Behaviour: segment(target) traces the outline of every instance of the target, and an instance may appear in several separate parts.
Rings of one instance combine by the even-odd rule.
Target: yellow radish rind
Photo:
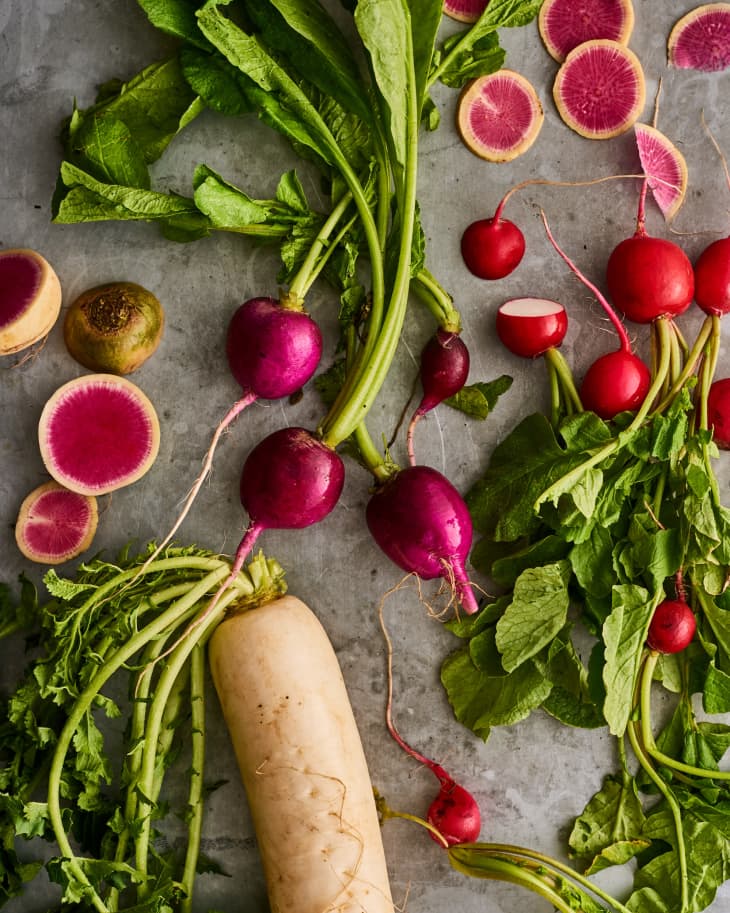
[[[599,140],[612,138],[628,131],[638,120],[644,107],[646,99],[646,88],[642,66],[636,54],[627,47],[611,40],[598,39],[582,43],[570,52],[558,71],[553,88],[553,97],[558,111],[565,124],[584,138]],[[630,105],[622,118],[599,127],[589,125],[585,119],[580,119],[570,112],[566,91],[570,86],[573,69],[583,56],[595,51],[619,60],[630,75],[634,90]]]
[[[648,124],[638,123],[634,126],[637,139],[637,145],[642,168],[647,175],[649,188],[666,221],[671,221],[676,215],[684,201],[688,182],[688,170],[685,158],[672,142],[658,129]],[[674,165],[675,174],[670,173],[666,166],[660,174],[655,162],[650,162],[646,153],[642,154],[642,135],[661,150],[663,158],[670,161],[670,166]]]
[[[677,21],[671,30],[667,42],[667,58],[669,66],[680,69],[692,69],[702,72],[718,72],[730,68],[730,42],[727,42],[718,48],[720,55],[715,62],[701,66],[696,58],[692,59],[680,53],[679,47],[682,41],[701,19],[707,16],[718,15],[727,19],[726,33],[730,35],[730,3],[710,3],[701,5],[691,10]],[[700,42],[706,52],[709,35]]]
[[[39,252],[26,248],[15,248],[0,252],[0,259],[11,257],[24,257],[33,261],[38,271],[38,284],[34,294],[34,303],[28,307],[12,322],[0,327],[0,356],[13,354],[24,350],[48,335],[59,317],[62,301],[62,292],[59,278],[50,263]]]
[[[457,105],[456,120],[458,132],[463,142],[472,153],[489,162],[498,163],[510,161],[525,153],[533,144],[539,133],[544,120],[544,110],[534,87],[523,75],[512,70],[501,69],[493,73],[478,77],[466,85],[462,91]],[[527,104],[528,120],[527,124],[514,124],[513,132],[516,139],[508,147],[487,144],[472,127],[472,117],[486,92],[499,87],[500,81],[508,82],[521,93],[522,97]],[[504,124],[510,124],[503,112],[499,112],[499,119]]]
[[[54,479],[37,487],[26,496],[20,507],[15,527],[16,542],[21,553],[28,559],[36,563],[56,565],[78,557],[90,547],[95,536],[98,524],[98,505],[95,497],[72,492]],[[40,526],[46,534],[53,533],[52,523],[42,505],[47,496],[56,493],[66,496],[72,509],[82,513],[81,522],[65,528],[65,535],[59,533],[58,538],[63,538],[67,541],[63,548],[52,551],[40,551],[33,542],[33,533]]]
[[[635,24],[635,17],[633,5],[631,0],[614,0],[616,15],[620,17],[620,25],[614,34],[602,34],[599,26],[594,29],[595,33],[590,35],[586,34],[582,41],[598,39],[610,39],[624,45],[628,44]],[[559,63],[563,62],[572,47],[567,49],[557,46],[550,36],[550,17],[556,12],[556,8],[566,0],[545,0],[540,8],[538,16],[538,30],[544,45],[549,55]],[[575,16],[575,10],[566,12],[567,15]]]

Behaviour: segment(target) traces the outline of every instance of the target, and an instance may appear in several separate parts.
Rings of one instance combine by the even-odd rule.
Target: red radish
[[[553,97],[560,116],[567,125],[581,136],[591,139],[607,139],[625,132],[638,120],[645,103],[645,80],[639,59],[629,48],[615,41],[597,39],[581,43],[569,53],[557,73],[553,88]]]
[[[710,387],[707,400],[708,426],[712,431],[713,439],[719,448],[723,450],[730,450],[730,378],[714,380]]]
[[[676,22],[670,33],[667,44],[669,66],[708,72],[717,72],[730,67],[730,3],[709,3],[696,7]]]
[[[456,488],[440,473],[430,467],[419,465],[399,470],[380,486],[371,497],[366,508],[367,526],[380,548],[399,567],[424,579],[444,578],[467,613],[472,614],[479,609],[466,573],[465,565],[472,542],[473,531],[471,518],[465,503]]]
[[[696,628],[696,618],[689,605],[682,599],[666,599],[658,605],[652,617],[649,627],[647,639],[647,644],[651,650],[666,654],[673,654],[683,651],[690,643],[694,636]]]
[[[533,86],[524,76],[511,70],[502,69],[496,72],[478,77],[467,84],[460,95],[457,107],[457,129],[465,145],[476,155],[491,162],[504,162],[512,160],[527,151],[532,145],[541,129],[544,118],[543,108]]]
[[[496,318],[496,331],[501,341],[510,352],[521,357],[534,358],[561,344],[567,331],[568,321],[565,309],[560,303],[546,299],[529,297],[508,300],[498,308]]]
[[[53,268],[43,256],[30,249],[21,248],[0,251],[0,356],[14,353],[25,349],[48,334],[58,318],[62,301],[62,293],[59,279]]]
[[[94,497],[73,492],[53,480],[39,486],[27,495],[20,507],[15,529],[16,542],[22,554],[34,562],[48,564],[59,564],[77,557],[90,547],[97,529],[98,517],[97,501]]]
[[[150,469],[158,454],[160,439],[159,422],[153,405],[139,387],[124,378],[108,374],[90,374],[71,380],[57,389],[44,406],[39,422],[39,440],[41,455],[48,472],[55,480],[79,494],[102,495],[123,487],[139,479]]]
[[[694,265],[694,297],[697,304],[706,314],[713,316],[722,316],[730,312],[730,236],[713,242],[701,252]]]
[[[570,51],[583,42],[595,39],[610,39],[622,44],[627,44],[634,26],[634,12],[631,0],[546,0],[541,5],[538,17],[538,28],[542,39],[549,54],[558,62],[562,62]]]
[[[479,278],[493,280],[501,279],[513,272],[522,259],[525,249],[525,240],[522,231],[510,220],[501,218],[501,210],[504,200],[493,217],[476,220],[466,227],[461,239],[461,251],[463,259],[470,272]]]
[[[676,214],[684,201],[688,179],[688,171],[685,158],[671,141],[652,125],[637,123],[634,128],[639,156],[642,168],[647,177],[647,185],[666,220],[670,221]]]
[[[443,7],[443,11],[446,15],[455,20],[467,23],[473,23],[482,15],[490,0],[444,0]]]
[[[423,390],[422,398],[410,421],[407,432],[407,445],[411,465],[415,465],[415,458],[413,440],[416,424],[422,417],[446,399],[456,394],[465,384],[468,376],[470,361],[468,349],[458,333],[439,329],[422,350],[420,362],[420,377]]]

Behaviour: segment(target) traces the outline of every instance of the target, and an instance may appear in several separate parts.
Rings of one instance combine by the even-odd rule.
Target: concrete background
[[[164,240],[153,225],[108,223],[58,227],[50,224],[50,203],[60,158],[57,130],[75,100],[82,109],[93,101],[97,85],[113,77],[128,78],[168,48],[132,0],[3,0],[0,9],[0,245],[40,250],[58,270],[67,304],[81,291],[106,280],[129,279],[154,290],[167,309],[167,329],[158,353],[133,378],[154,400],[161,420],[162,444],[158,460],[144,480],[103,500],[95,547],[113,552],[131,538],[143,543],[167,530],[207,447],[211,430],[239,392],[220,358],[225,327],[234,307],[253,294],[275,294],[276,256],[225,234],[182,246]],[[543,364],[519,361],[500,348],[493,331],[494,309],[509,296],[530,294],[561,299],[572,319],[563,351],[578,376],[612,342],[603,314],[549,248],[537,211],[542,205],[561,244],[599,285],[611,247],[634,229],[636,183],[615,182],[588,189],[531,188],[514,197],[506,214],[523,227],[530,252],[518,271],[499,283],[487,284],[467,274],[459,254],[459,236],[470,220],[489,215],[506,189],[523,178],[577,180],[637,170],[633,133],[603,142],[583,140],[562,124],[549,93],[556,69],[533,24],[502,35],[508,64],[532,80],[546,109],[542,132],[530,150],[511,164],[491,165],[475,157],[461,144],[453,125],[457,93],[442,88],[435,96],[443,117],[441,128],[422,138],[419,195],[433,270],[455,298],[472,356],[471,381],[488,380],[507,372],[515,384],[486,423],[474,422],[444,407],[421,422],[417,437],[420,459],[447,473],[462,492],[481,474],[491,448],[522,414],[547,405]],[[386,612],[395,648],[396,717],[404,736],[454,770],[477,796],[485,813],[483,836],[563,856],[571,822],[614,763],[606,731],[569,731],[540,713],[481,742],[454,720],[438,681],[439,664],[454,642],[408,588],[388,598]],[[396,806],[423,813],[433,792],[433,777],[406,758],[388,737],[384,725],[385,656],[376,613],[380,599],[402,576],[374,546],[362,520],[370,478],[351,464],[343,497],[330,519],[304,533],[267,533],[260,544],[288,570],[289,588],[317,610],[339,654],[376,784]],[[690,190],[675,227],[690,258],[729,229],[730,194],[716,153],[701,126],[701,110],[728,154],[730,74],[697,74],[666,69],[665,42],[673,21],[694,5],[688,0],[635,0],[636,26],[630,43],[644,65],[648,92],[643,120],[650,122],[660,78],[662,88],[658,126],[682,149],[690,169]],[[59,323],[38,356],[21,364],[15,356],[0,360],[0,579],[13,582],[21,571],[39,580],[42,570],[21,559],[12,529],[21,499],[46,478],[36,443],[36,426],[43,403],[61,383],[84,372],[65,351]],[[206,112],[183,133],[153,170],[158,185],[189,193],[193,167],[201,160],[255,195],[270,196],[279,173],[296,165],[314,204],[316,183],[279,138],[251,118],[225,121]],[[403,822],[391,822],[383,829],[396,903],[412,913],[436,913],[447,907],[466,913],[547,913],[549,905],[518,888],[469,880],[454,873],[427,837]],[[252,833],[225,731],[212,700],[209,776],[231,781],[209,799],[204,850],[220,860],[234,878],[200,877],[198,909],[253,913],[266,905]],[[313,427],[322,415],[316,394],[308,389],[299,403],[259,404],[248,410],[220,446],[214,471],[178,538],[227,553],[234,551],[245,520],[237,498],[239,467],[252,444],[268,431],[289,423]],[[405,329],[391,379],[368,419],[373,437],[390,436],[414,380],[417,354],[433,327],[416,308]],[[333,352],[336,304],[326,288],[308,301],[328,340],[325,364]],[[19,643],[1,644],[3,685],[8,688],[23,663]],[[37,913],[45,907],[41,884],[11,910]],[[669,233],[656,207],[649,205],[648,230],[661,236]],[[730,891],[721,890],[712,913],[730,910]],[[687,314],[681,323],[692,336],[700,318]],[[717,466],[727,494],[727,458]],[[393,454],[406,461],[402,433]],[[639,348],[645,350],[644,333],[634,330]],[[621,886],[621,874],[603,880]]]

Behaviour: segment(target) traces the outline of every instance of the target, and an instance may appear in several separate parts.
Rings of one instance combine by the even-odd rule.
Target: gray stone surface
[[[0,12],[0,246],[30,246],[44,253],[60,274],[66,305],[85,288],[110,279],[131,279],[155,291],[166,306],[168,322],[161,349],[133,378],[155,401],[162,423],[161,453],[152,471],[136,485],[103,499],[96,547],[113,552],[130,538],[143,542],[167,530],[205,451],[212,428],[239,393],[224,364],[221,345],[228,317],[237,304],[251,295],[276,293],[277,258],[237,237],[223,235],[182,246],[164,240],[153,226],[134,224],[51,225],[49,208],[60,157],[57,129],[74,104],[89,106],[98,84],[113,77],[125,78],[164,53],[166,44],[132,0],[2,0]],[[587,141],[570,132],[557,115],[549,90],[556,70],[533,25],[503,35],[508,65],[526,75],[538,89],[545,108],[545,126],[531,150],[511,164],[488,165],[464,149],[453,126],[456,92],[440,89],[436,95],[443,126],[422,139],[419,194],[432,267],[463,313],[473,381],[513,374],[515,385],[486,423],[474,423],[443,407],[423,421],[416,437],[421,459],[446,473],[462,491],[478,476],[492,447],[521,414],[546,405],[543,364],[516,361],[497,344],[493,327],[495,308],[510,296],[530,294],[561,299],[572,321],[563,352],[578,374],[614,341],[600,309],[550,250],[537,211],[543,206],[561,243],[599,284],[610,248],[634,229],[637,184],[626,180],[578,190],[532,186],[513,198],[508,213],[526,232],[529,254],[516,274],[495,285],[469,276],[459,257],[459,235],[469,221],[490,214],[507,187],[526,178],[577,180],[637,171],[632,133],[604,142]],[[438,681],[438,664],[453,643],[438,621],[428,617],[411,587],[390,596],[384,607],[395,645],[396,715],[405,736],[458,773],[485,809],[484,837],[564,855],[567,829],[614,761],[607,733],[567,730],[540,713],[482,743],[454,720]],[[377,617],[378,603],[401,576],[374,546],[362,520],[370,479],[351,465],[343,497],[330,519],[304,533],[266,533],[261,545],[287,567],[290,590],[315,608],[337,647],[376,784],[395,806],[423,812],[435,786],[431,775],[403,756],[384,728],[385,654]],[[661,79],[658,125],[684,151],[690,170],[690,191],[675,226],[690,257],[729,227],[730,194],[716,154],[701,126],[701,110],[724,148],[730,154],[729,76],[668,71],[664,43],[673,21],[693,5],[687,0],[636,0],[636,27],[631,43],[643,62],[647,78],[646,122]],[[12,528],[22,497],[47,478],[35,442],[41,406],[58,385],[84,372],[66,353],[58,325],[36,357],[20,365],[11,357],[0,362],[0,579],[13,580],[21,570],[38,580],[41,570],[24,562],[16,550]],[[389,822],[384,831],[396,902],[411,913],[436,913],[447,908],[467,913],[547,913],[549,905],[511,886],[472,881],[454,873],[427,837],[404,822]],[[265,908],[265,896],[244,799],[216,704],[211,700],[210,774],[230,781],[209,799],[204,850],[222,861],[233,878],[200,877],[197,909],[249,913]],[[193,166],[201,160],[261,197],[271,194],[279,173],[298,163],[281,140],[252,118],[225,121],[204,113],[172,146],[154,170],[158,185],[188,193]],[[237,497],[239,468],[247,451],[266,431],[288,424],[316,425],[322,411],[312,389],[297,403],[257,404],[242,416],[220,446],[214,470],[180,535],[182,539],[231,554],[246,522]],[[412,386],[418,351],[432,329],[416,308],[404,331],[392,377],[368,421],[374,438],[390,434]],[[333,352],[336,305],[328,290],[312,293],[308,305],[325,330],[328,358]],[[2,644],[2,682],[7,688],[24,662],[18,644]],[[12,913],[40,913],[44,900],[37,892],[11,905]],[[659,212],[650,205],[648,230],[668,235]],[[303,167],[301,175],[313,202],[317,199],[316,179]],[[730,891],[721,890],[712,913],[730,910]],[[698,315],[682,318],[688,335],[697,330]],[[406,460],[402,434],[393,449],[396,459]],[[646,334],[635,328],[638,346],[646,352]],[[717,468],[727,494],[726,462]]]

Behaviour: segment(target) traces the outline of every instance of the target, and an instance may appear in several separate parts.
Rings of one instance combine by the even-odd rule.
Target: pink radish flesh
[[[675,317],[681,314],[689,307],[694,295],[694,274],[691,262],[679,246],[665,239],[652,237],[642,232],[638,232],[618,244],[609,257],[606,273],[609,292],[616,306],[631,320],[638,323],[650,323],[660,317]]]
[[[322,335],[317,325],[305,312],[286,308],[269,296],[249,300],[239,307],[230,321],[226,341],[226,352],[231,372],[244,390],[264,399],[276,399],[290,395],[300,389],[312,376],[320,360],[322,349]]]
[[[39,425],[39,437],[42,457],[51,476],[72,490],[83,494],[96,495],[108,493],[140,478],[150,467],[156,458],[159,446],[159,426],[154,407],[140,389],[125,379],[111,375],[96,374],[83,376],[62,386],[51,398],[43,409]]]
[[[596,39],[607,39],[623,43],[628,39],[633,27],[633,8],[631,2],[612,0],[549,0],[540,8],[539,21],[539,30],[549,52],[555,59],[562,61],[570,51],[585,41]]]
[[[461,238],[461,251],[464,262],[471,273],[482,279],[495,280],[503,278],[513,272],[522,259],[525,251],[525,241],[523,233],[514,223],[509,220],[494,217],[475,221],[466,228]]]
[[[473,531],[471,518],[465,503],[456,489],[443,475],[430,467],[419,465],[401,469],[370,497],[366,510],[367,525],[377,544],[392,561],[408,573],[413,573],[424,579],[444,578],[450,585],[465,611],[470,614],[477,611],[478,606],[466,573],[466,562],[472,542]]]
[[[669,63],[674,67],[709,72],[718,72],[730,67],[730,3],[707,3],[697,6],[679,20],[672,29],[667,42]]]
[[[647,644],[651,649],[664,654],[671,654],[683,651],[690,643],[694,636],[696,628],[696,621],[695,616],[690,607],[684,600],[678,599],[673,600],[667,599],[658,605],[650,622],[647,640]]]
[[[604,419],[610,419],[624,411],[634,411],[642,404],[649,390],[651,378],[649,369],[639,357],[622,348],[598,358],[587,371],[580,389],[580,397],[586,409],[594,412]]]
[[[40,254],[28,249],[13,249],[0,252],[0,355],[10,354],[32,345],[48,333],[56,321],[60,312],[62,297],[60,283],[56,274],[48,262]]]
[[[496,317],[496,332],[504,346],[514,354],[522,357],[533,358],[543,354],[549,349],[560,345],[567,331],[568,320],[565,308],[559,303],[551,300],[527,297],[507,301],[499,307]]]
[[[707,404],[708,416],[708,425],[713,433],[713,439],[719,448],[723,450],[730,450],[730,378],[724,378],[713,381],[708,394]]]
[[[706,248],[700,255],[694,265],[695,297],[696,303],[706,314],[717,316],[721,316],[730,312],[730,237],[715,241]]]
[[[97,528],[98,512],[95,498],[73,492],[53,481],[39,486],[25,498],[21,506],[16,527],[16,541],[22,553],[28,558],[39,563],[58,564],[76,557],[90,546]]]

